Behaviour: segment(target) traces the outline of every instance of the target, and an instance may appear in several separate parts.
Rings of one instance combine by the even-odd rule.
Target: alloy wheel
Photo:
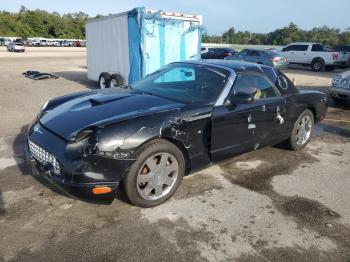
[[[303,146],[309,139],[311,135],[312,129],[312,125],[313,125],[311,117],[308,115],[304,115],[300,120],[297,126],[296,138],[296,142],[298,146]]]
[[[153,155],[149,158],[142,164],[137,177],[137,189],[139,194],[143,199],[152,201],[160,199],[169,194],[176,182],[179,174],[179,165],[177,160],[172,154],[163,152],[164,153],[158,153]]]

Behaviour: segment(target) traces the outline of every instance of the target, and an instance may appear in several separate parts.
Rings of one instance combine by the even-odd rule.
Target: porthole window
[[[278,84],[281,89],[286,90],[287,90],[289,86],[288,83],[287,79],[283,76],[281,74],[278,78]]]

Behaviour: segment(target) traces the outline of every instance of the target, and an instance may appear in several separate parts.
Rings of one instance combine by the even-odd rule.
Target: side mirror
[[[251,94],[243,92],[239,92],[235,94],[232,94],[228,99],[229,103],[232,105],[245,104],[249,104],[253,103],[255,99],[254,98],[253,94]]]

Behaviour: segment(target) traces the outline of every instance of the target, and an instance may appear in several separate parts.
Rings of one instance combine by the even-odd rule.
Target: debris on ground
[[[23,75],[29,78],[34,80],[51,79],[56,79],[60,77],[52,73],[45,73],[37,71],[27,71],[22,74]]]
[[[330,223],[325,223],[325,226],[328,228],[332,228],[334,226]]]

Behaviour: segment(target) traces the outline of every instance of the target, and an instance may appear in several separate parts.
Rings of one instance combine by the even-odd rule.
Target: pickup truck
[[[290,64],[298,64],[306,66],[311,66],[312,71],[323,71],[324,69],[327,71],[332,71],[336,68],[346,66],[348,61],[347,56],[342,52],[337,52],[321,44],[317,43],[292,43],[285,47],[281,50],[282,54],[289,60]]]

